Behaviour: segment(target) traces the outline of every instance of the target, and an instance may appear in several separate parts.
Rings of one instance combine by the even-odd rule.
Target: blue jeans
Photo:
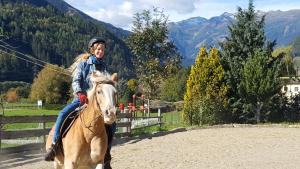
[[[53,139],[53,143],[56,143],[59,137],[60,133],[60,129],[62,125],[63,122],[68,115],[70,113],[80,106],[80,102],[78,98],[74,98],[74,99],[71,103],[67,105],[60,111],[57,119],[56,122],[54,133]]]

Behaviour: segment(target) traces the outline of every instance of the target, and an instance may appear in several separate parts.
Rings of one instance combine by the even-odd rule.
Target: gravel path
[[[300,169],[300,128],[263,127],[246,127],[244,128],[218,128],[200,129],[177,132],[152,135],[152,137],[136,138],[121,144],[114,146],[112,150],[112,157],[113,155],[112,166],[115,169],[180,169],[184,168],[195,169],[261,169]],[[37,160],[37,162],[28,163],[21,166],[10,166],[8,162],[4,164],[7,166],[1,165],[5,168],[28,169],[51,169],[53,164]]]

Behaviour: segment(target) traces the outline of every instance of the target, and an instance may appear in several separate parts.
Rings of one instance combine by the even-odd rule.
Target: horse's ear
[[[117,73],[113,73],[111,77],[111,80],[117,82],[118,80]]]
[[[92,72],[90,78],[91,83],[92,81],[92,83],[94,87],[95,83],[97,77],[97,73],[96,72]]]

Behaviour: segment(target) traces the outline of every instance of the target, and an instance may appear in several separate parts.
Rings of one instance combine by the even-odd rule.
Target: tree
[[[243,72],[244,66],[248,59],[254,56],[256,50],[260,50],[265,51],[272,52],[275,42],[266,42],[266,38],[264,32],[264,21],[265,17],[258,18],[257,14],[254,9],[253,2],[254,1],[250,0],[249,1],[248,9],[244,10],[239,7],[236,16],[236,22],[229,26],[229,35],[224,42],[221,43],[222,53],[222,64],[226,72],[225,80],[229,88],[228,96],[229,100],[229,105],[233,115],[234,121],[241,122],[245,121],[244,113],[244,109],[247,109],[247,103],[244,103],[245,99],[242,99],[242,96],[238,89],[239,86],[243,77]]]
[[[164,13],[156,8],[154,8],[152,12],[148,10],[145,10],[141,13],[136,13],[134,18],[133,27],[133,32],[130,37],[126,40],[129,47],[134,55],[133,60],[134,66],[137,72],[137,76],[143,85],[147,96],[153,98],[157,96],[158,85],[162,78],[167,76],[171,73],[175,73],[180,65],[181,59],[174,44],[168,40],[168,33],[167,22],[168,20]]]
[[[71,78],[67,74],[67,73],[64,69],[54,65],[46,65],[44,69],[43,70],[39,72],[37,78],[35,78],[31,88],[30,97],[33,100],[42,100],[46,103],[50,104],[51,103],[66,103],[69,97],[69,90],[71,82]]]
[[[190,70],[186,68],[181,68],[176,75],[171,76],[165,79],[162,84],[160,91],[160,97],[162,100],[171,101],[178,101],[183,100],[185,91],[186,91],[186,84],[189,74],[189,72]]]
[[[244,102],[248,104],[250,109],[250,113],[255,115],[254,116],[258,124],[261,120],[261,111],[264,105],[268,103],[268,102],[275,94],[279,93],[280,89],[279,79],[280,69],[280,64],[279,60],[273,62],[269,62],[271,55],[265,51],[256,51],[253,57],[249,58],[245,64],[242,73],[242,77],[241,82],[238,87]]]
[[[17,102],[19,99],[18,95],[15,89],[12,89],[7,92],[5,97],[7,102]]]
[[[214,48],[211,49],[209,55],[207,53],[205,48],[201,48],[199,52],[194,65],[192,65],[190,74],[188,78],[187,83],[186,92],[184,96],[184,111],[183,116],[186,122],[188,122],[191,124],[212,124],[221,122],[224,118],[223,113],[225,113],[225,109],[227,102],[226,96],[228,88],[223,82],[225,73],[220,61],[218,50]]]
[[[283,59],[283,66],[281,71],[281,75],[284,76],[289,76],[297,74],[294,68],[293,61],[292,50],[292,46],[287,46],[285,47],[281,47],[277,48],[272,52],[272,56],[275,58],[279,58],[282,57]]]

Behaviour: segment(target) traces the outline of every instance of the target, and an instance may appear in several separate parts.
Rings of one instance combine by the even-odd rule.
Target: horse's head
[[[92,101],[93,97],[96,99],[96,103],[98,108],[100,108],[101,112],[103,113],[104,121],[107,124],[111,124],[116,121],[116,103],[117,91],[115,87],[117,79],[117,75],[116,73],[112,75],[105,73],[96,72],[91,75],[91,80],[93,84],[93,88],[88,93],[88,99]]]

